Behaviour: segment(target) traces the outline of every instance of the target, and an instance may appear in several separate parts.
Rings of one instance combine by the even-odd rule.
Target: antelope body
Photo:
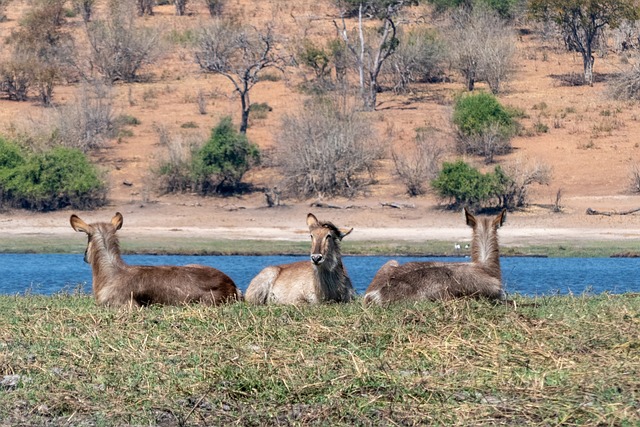
[[[86,223],[76,215],[71,215],[70,224],[75,231],[86,233],[89,237],[84,260],[91,265],[93,278],[92,283],[94,297],[99,305],[120,306],[140,306],[154,304],[176,305],[196,302],[213,305],[242,299],[242,295],[231,278],[220,271],[211,267],[199,265],[177,266],[147,266],[127,265],[121,257],[116,231],[122,227],[123,217],[118,211],[110,222]]]
[[[379,269],[365,293],[364,304],[376,303],[381,305],[404,300],[445,300],[462,297],[483,297],[495,300],[503,300],[507,297],[502,288],[497,231],[503,224],[506,219],[506,211],[504,210],[494,218],[477,218],[464,209],[466,222],[473,230],[471,249],[471,263],[421,262],[412,262],[401,265],[395,260],[388,262]]]
[[[246,301],[256,304],[267,304],[272,303],[287,304],[335,302],[349,302],[355,297],[355,292],[350,279],[342,263],[339,242],[353,230],[342,231],[330,222],[321,222],[312,214],[308,214],[307,221],[312,241],[310,261],[302,261],[283,265],[267,267],[254,277],[247,288],[245,297]]]

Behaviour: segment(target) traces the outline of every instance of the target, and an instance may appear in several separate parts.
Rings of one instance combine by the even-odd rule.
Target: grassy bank
[[[0,296],[0,385],[0,425],[7,425],[387,425],[448,424],[469,425],[638,425],[640,418],[640,295],[608,295],[519,299],[518,309],[473,300],[364,309],[359,303],[313,307],[250,307],[242,303],[213,309],[195,306],[172,308],[153,307],[134,311],[97,308],[90,296]]]
[[[208,238],[170,239],[164,237],[132,237],[122,238],[121,245],[124,253],[151,254],[244,255],[261,255],[306,254],[310,250],[308,241],[266,240],[212,240]],[[637,242],[629,241],[587,241],[557,242],[541,245],[501,245],[501,253],[505,256],[521,256],[526,255],[556,257],[607,257],[619,255],[640,255],[640,249]],[[419,241],[366,241],[345,239],[343,243],[343,253],[350,255],[386,255],[393,256],[404,255],[421,256],[426,255],[447,256],[456,254],[452,242],[435,240]],[[82,253],[85,248],[86,239],[75,235],[64,237],[53,235],[23,235],[19,236],[5,235],[2,239],[1,253]]]

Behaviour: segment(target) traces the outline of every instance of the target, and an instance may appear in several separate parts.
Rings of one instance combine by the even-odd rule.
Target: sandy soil
[[[181,125],[190,121],[197,126],[196,132],[205,137],[221,116],[231,114],[238,122],[239,102],[225,78],[200,74],[186,50],[176,47],[154,69],[148,70],[152,78],[147,82],[116,86],[114,105],[118,113],[136,117],[141,124],[131,128],[133,135],[121,138],[91,155],[107,173],[110,188],[108,206],[93,212],[76,212],[88,222],[109,220],[117,210],[124,214],[123,240],[128,235],[154,235],[171,239],[205,236],[214,239],[281,239],[306,240],[305,217],[308,212],[354,230],[348,239],[369,240],[463,240],[470,235],[459,213],[443,210],[433,195],[409,199],[394,174],[390,160],[381,162],[375,183],[363,197],[324,201],[350,209],[311,208],[310,201],[285,200],[285,207],[267,208],[262,193],[227,198],[201,197],[193,195],[158,196],[150,169],[166,155],[166,148],[158,144],[157,125],[162,125],[175,134],[184,131]],[[519,37],[517,71],[500,101],[522,110],[526,117],[520,120],[527,132],[513,140],[514,152],[498,159],[503,164],[520,159],[548,164],[554,171],[549,185],[531,187],[531,207],[511,214],[500,233],[503,244],[534,244],[552,241],[611,240],[640,240],[640,215],[591,216],[584,214],[587,208],[605,211],[622,211],[640,207],[640,196],[629,192],[630,167],[640,161],[640,124],[637,104],[611,101],[606,96],[606,84],[599,81],[592,87],[563,85],[559,76],[581,72],[581,58],[564,51],[558,42],[543,41],[533,32]],[[452,70],[453,82],[415,85],[411,94],[380,93],[378,110],[369,115],[391,146],[402,146],[414,137],[417,126],[433,126],[442,130],[443,142],[452,148],[451,99],[463,87]],[[227,11],[257,25],[267,17],[279,16],[277,29],[290,41],[300,37],[333,38],[335,13],[330,2],[292,1],[234,2]],[[302,96],[295,88],[303,69],[292,69],[284,80],[259,82],[252,92],[252,102],[266,102],[273,108],[266,118],[251,121],[247,136],[264,150],[275,145],[282,116],[295,110]],[[67,220],[72,211],[37,213],[13,210],[0,212],[0,236],[43,235],[73,236]],[[0,132],[7,133],[28,125],[23,119],[44,113],[36,101],[21,103],[0,99]],[[156,16],[143,18],[146,25],[160,25],[177,32],[193,27],[206,16],[206,10],[194,9],[191,16],[176,18],[171,5],[156,8]],[[276,169],[265,167],[250,172],[245,179],[257,188],[276,186],[282,178]],[[625,67],[617,54],[596,57],[595,70],[605,77]],[[74,100],[75,86],[55,87],[55,102],[61,105]],[[4,38],[17,23],[21,7],[10,8],[8,21],[0,24],[0,37]],[[199,89],[207,95],[207,114],[199,114],[195,99]],[[563,213],[552,213],[549,206],[561,189]],[[407,22],[422,22],[423,11],[417,8]],[[380,204],[394,202],[415,206],[397,210]],[[549,132],[533,132],[535,123],[547,124]],[[469,162],[486,169],[479,159],[465,158]],[[448,158],[457,158],[452,149]]]

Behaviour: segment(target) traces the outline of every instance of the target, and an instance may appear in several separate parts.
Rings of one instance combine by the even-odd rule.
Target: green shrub
[[[515,131],[515,123],[509,112],[499,102],[496,97],[489,93],[482,92],[459,97],[454,106],[453,121],[460,134],[467,137],[471,137],[480,135],[493,125],[498,125],[506,135],[512,136]]]
[[[0,139],[0,195],[4,203],[17,207],[35,210],[53,210],[69,206],[79,209],[93,208],[105,203],[106,189],[95,168],[80,150],[59,147],[40,154],[23,154],[18,146]]]
[[[491,173],[483,174],[476,169],[470,166],[461,160],[454,163],[445,162],[440,173],[436,179],[432,181],[432,186],[440,197],[450,200],[452,209],[462,206],[473,206],[485,204],[493,198],[496,192],[497,181],[495,175]]]
[[[452,120],[457,130],[457,147],[460,154],[472,154],[484,156],[487,163],[493,163],[495,155],[508,153],[511,149],[510,139],[517,131],[517,124],[513,118],[512,113],[502,106],[492,94],[482,92],[459,97],[455,104]]]
[[[194,154],[192,168],[198,190],[203,194],[233,192],[237,191],[243,176],[251,166],[259,161],[259,151],[257,146],[249,142],[245,134],[239,133],[234,127],[230,117],[224,117],[212,131],[209,141]]]

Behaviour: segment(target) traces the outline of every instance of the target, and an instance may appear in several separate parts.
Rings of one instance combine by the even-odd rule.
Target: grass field
[[[146,238],[125,239],[121,243],[123,253],[150,254],[240,255],[273,255],[306,254],[309,250],[309,243],[305,241],[265,240],[213,240],[205,238],[173,239],[154,237]],[[501,256],[521,256],[525,255],[557,257],[606,257],[618,255],[631,256],[640,256],[637,241],[588,241],[552,242],[546,245],[507,246],[501,245]],[[452,242],[435,240],[419,241],[361,241],[345,240],[342,245],[344,254],[353,255],[415,256],[438,255],[455,255]],[[7,235],[2,237],[2,247],[0,253],[83,253],[87,239],[55,236],[32,235],[14,236]]]
[[[359,304],[292,307],[253,307],[242,303],[216,308],[193,306],[122,310],[98,308],[88,295],[61,294],[52,296],[0,296],[0,425],[76,425],[85,426],[161,425],[165,426],[266,425],[596,425],[631,426],[640,424],[640,294],[560,296],[533,299],[517,297],[518,307],[496,306],[488,302],[463,300],[444,303],[425,303],[368,308]]]

